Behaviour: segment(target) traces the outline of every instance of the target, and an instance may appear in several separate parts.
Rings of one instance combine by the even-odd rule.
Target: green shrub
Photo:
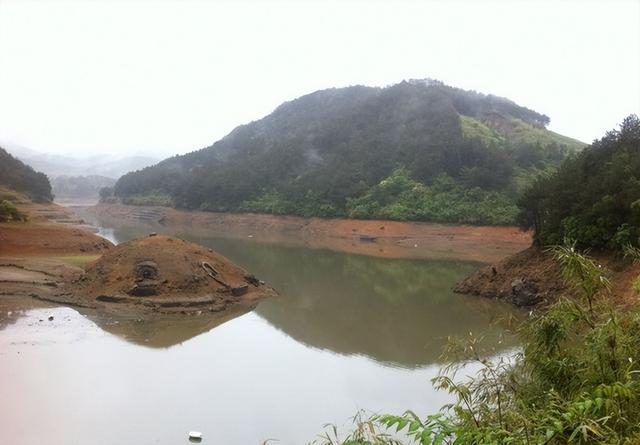
[[[407,169],[401,167],[394,170],[391,175],[372,188],[363,197],[347,200],[347,213],[349,217],[359,219],[383,219],[475,224],[504,225],[513,224],[518,211],[511,196],[504,192],[490,191],[475,187],[467,187],[446,174],[440,175],[428,186],[412,179]]]
[[[128,205],[147,206],[157,206],[172,207],[174,203],[172,198],[168,195],[160,193],[156,193],[148,195],[135,195],[122,199],[123,203]]]
[[[274,190],[266,191],[256,198],[252,200],[242,202],[237,211],[244,212],[277,214],[286,213],[286,205],[280,193]]]
[[[26,219],[24,215],[20,213],[14,204],[6,200],[2,200],[0,203],[0,222],[15,221],[22,221]]]

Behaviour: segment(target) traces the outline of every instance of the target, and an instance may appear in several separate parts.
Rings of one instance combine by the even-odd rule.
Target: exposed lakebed
[[[478,263],[416,259],[389,259],[263,242],[258,239],[228,239],[163,227],[162,232],[211,247],[272,285],[281,295],[261,302],[254,311],[229,313],[222,317],[190,317],[180,320],[141,321],[117,318],[91,311],[51,306],[27,300],[4,300],[0,306],[0,396],[3,400],[0,435],[7,443],[44,444],[187,443],[187,430],[203,431],[206,443],[257,444],[271,437],[284,444],[311,442],[327,421],[346,426],[358,409],[400,413],[409,408],[421,414],[434,413],[449,397],[433,390],[429,381],[441,367],[440,353],[449,336],[482,335],[485,346],[505,354],[515,343],[505,332],[506,322],[500,321],[515,312],[511,306],[494,301],[452,294],[451,286],[479,267]],[[102,234],[118,243],[159,230],[143,224],[100,225]]]

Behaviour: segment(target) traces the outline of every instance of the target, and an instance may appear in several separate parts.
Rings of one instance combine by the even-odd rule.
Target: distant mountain
[[[56,200],[57,201],[82,199],[83,200],[93,200],[98,201],[100,188],[109,187],[113,187],[116,181],[115,179],[103,176],[96,175],[80,176],[69,176],[64,175],[55,177],[51,180],[52,190]]]
[[[583,143],[547,130],[548,117],[503,98],[454,88],[433,80],[411,80],[384,88],[358,86],[318,91],[283,104],[263,119],[238,127],[227,136],[209,147],[185,155],[172,157],[154,166],[124,175],[115,185],[115,196],[129,203],[171,205],[184,208],[217,211],[245,211],[322,216],[336,216],[498,224],[512,223],[517,213],[516,194],[540,172],[553,169],[568,155],[582,148]]]
[[[4,186],[10,189],[24,193],[28,195],[36,201],[52,201],[51,185],[46,175],[36,171],[32,168],[11,155],[4,149],[0,147],[0,186]]]
[[[61,176],[101,176],[116,179],[128,172],[137,170],[157,163],[159,159],[147,156],[121,156],[106,154],[101,154],[83,157],[79,156],[63,155],[44,153],[17,146],[13,146],[6,149],[13,155],[38,170],[43,172],[52,179]]]

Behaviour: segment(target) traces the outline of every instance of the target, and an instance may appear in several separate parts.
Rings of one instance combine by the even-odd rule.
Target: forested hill
[[[577,242],[579,247],[621,251],[629,246],[640,247],[640,121],[637,116],[631,115],[625,119],[618,130],[610,131],[602,138],[583,150],[578,156],[565,161],[554,175],[539,178],[523,195],[519,203],[522,209],[520,219],[525,228],[534,228],[536,240],[542,245],[561,244],[566,239]]]
[[[115,195],[127,203],[169,205],[183,208],[216,211],[246,211],[317,216],[337,216],[453,222],[502,224],[512,223],[517,213],[516,194],[540,172],[555,168],[565,157],[583,146],[580,142],[545,130],[550,118],[506,99],[450,87],[433,80],[403,81],[386,89],[360,86],[319,91],[283,104],[265,118],[237,128],[212,146],[186,155],[173,157],[153,166],[123,176],[115,186]]]
[[[0,185],[26,194],[36,201],[50,201],[53,199],[51,191],[51,186],[46,175],[35,170],[12,156],[4,149],[0,147]]]

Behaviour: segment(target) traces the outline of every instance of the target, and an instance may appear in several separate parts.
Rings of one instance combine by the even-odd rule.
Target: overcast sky
[[[618,1],[401,1],[209,1],[112,1],[0,0],[0,144],[23,146],[42,151],[65,153],[154,153],[162,156],[191,151],[211,144],[238,125],[263,117],[282,102],[319,89],[359,84],[383,86],[411,78],[435,77],[450,85],[500,95],[550,116],[552,130],[589,142],[617,125],[628,113],[640,113],[640,0]]]

